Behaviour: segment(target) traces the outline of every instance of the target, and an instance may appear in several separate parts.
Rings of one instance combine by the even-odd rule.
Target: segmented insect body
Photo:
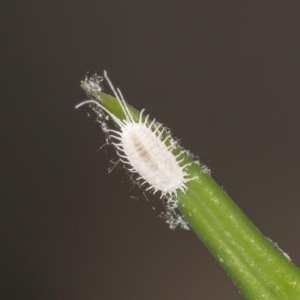
[[[143,122],[133,124],[131,123],[125,125],[125,128],[120,133],[120,143],[116,146],[127,155],[122,157],[128,160],[126,163],[130,164],[141,176],[140,178],[145,180],[144,183],[148,182],[155,192],[160,190],[163,194],[175,192],[179,188],[181,188],[185,180],[184,173],[175,157],[170,150],[171,146],[167,147],[165,143],[167,138],[162,141],[161,138],[163,130],[159,131],[158,128],[154,131]],[[118,136],[114,136],[114,138],[118,138]]]
[[[131,172],[140,174],[137,180],[142,180],[141,185],[147,184],[150,186],[145,190],[153,190],[154,193],[158,191],[164,196],[168,196],[168,207],[169,221],[173,224],[171,227],[176,223],[184,223],[183,227],[187,229],[187,226],[180,216],[175,215],[176,201],[177,190],[185,191],[186,187],[185,183],[192,179],[187,176],[186,168],[190,163],[182,165],[184,150],[182,150],[176,155],[172,154],[175,142],[171,136],[161,124],[157,124],[154,120],[149,122],[149,116],[143,115],[144,109],[140,113],[139,120],[135,121],[127,106],[125,101],[119,89],[115,90],[105,71],[104,76],[114,93],[124,113],[125,118],[121,120],[109,111],[100,103],[94,100],[88,100],[81,103],[76,106],[77,108],[85,104],[92,103],[108,114],[118,126],[120,130],[107,129],[108,134],[113,139],[113,144],[116,148],[121,161],[126,164],[128,168]],[[92,92],[101,90],[100,85],[101,77],[96,77],[87,79],[83,82],[87,90]],[[169,218],[174,218],[172,223]]]

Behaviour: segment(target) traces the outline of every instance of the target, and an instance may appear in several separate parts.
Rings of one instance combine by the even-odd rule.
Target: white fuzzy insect
[[[105,71],[104,76],[109,84],[123,111],[125,118],[121,120],[109,111],[100,103],[94,100],[87,100],[77,105],[76,108],[86,104],[94,104],[102,110],[106,112],[119,127],[120,131],[109,129],[106,130],[110,137],[114,140],[113,144],[116,148],[121,161],[126,164],[131,172],[140,174],[137,180],[142,180],[141,186],[147,183],[150,186],[145,190],[153,190],[154,193],[158,191],[164,196],[168,196],[167,207],[167,213],[169,216],[167,221],[171,228],[181,224],[187,230],[187,226],[182,218],[175,213],[176,201],[177,191],[181,190],[183,193],[186,189],[186,182],[194,178],[188,178],[186,167],[192,163],[181,165],[184,158],[179,159],[186,152],[182,149],[176,156],[172,152],[176,143],[171,136],[161,124],[157,124],[154,119],[151,123],[148,119],[150,115],[143,116],[144,108],[140,113],[138,121],[135,121],[127,106],[125,101],[119,89],[115,90]],[[100,83],[103,79],[97,75],[95,78],[86,79],[83,83],[88,92],[101,91]],[[174,220],[171,223],[170,219]]]

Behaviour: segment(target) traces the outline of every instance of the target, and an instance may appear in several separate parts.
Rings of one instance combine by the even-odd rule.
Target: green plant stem
[[[187,192],[178,192],[178,208],[190,226],[196,234],[214,256],[246,299],[289,300],[300,299],[300,271],[285,254],[260,232],[202,166],[193,161],[187,153],[184,162],[193,162],[187,171],[191,176],[197,178],[187,183]],[[95,92],[93,96],[97,99],[112,113],[118,118],[123,119],[124,114],[115,98],[100,92]],[[139,117],[140,112],[128,105],[129,110],[137,121]],[[174,149],[174,154],[179,152],[180,148]]]
[[[261,233],[231,199],[217,184],[210,175],[205,173],[193,166],[192,174],[201,173],[197,180],[190,182],[188,190],[185,194],[180,195],[179,205],[179,209],[193,230],[219,262],[240,291],[244,295],[246,299],[300,299],[300,270],[280,251],[265,237]]]

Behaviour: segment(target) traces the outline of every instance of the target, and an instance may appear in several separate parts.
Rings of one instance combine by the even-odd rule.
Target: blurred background
[[[115,150],[108,147],[98,150],[106,141],[92,111],[87,106],[75,111],[74,106],[87,98],[79,83],[88,72],[101,74],[106,69],[113,83],[121,89],[128,102],[138,109],[146,108],[146,112],[171,128],[174,135],[212,170],[212,175],[263,233],[274,241],[300,266],[300,195],[299,82],[300,78],[299,1],[120,1],[66,1],[3,1],[1,7],[1,132],[0,279],[0,299],[74,299],[133,299],[146,300],[243,299],[229,279],[192,231],[172,230],[158,217],[161,210],[160,199],[147,193],[148,202],[141,192],[132,189],[125,171],[120,166],[108,175],[108,169],[116,159]]]

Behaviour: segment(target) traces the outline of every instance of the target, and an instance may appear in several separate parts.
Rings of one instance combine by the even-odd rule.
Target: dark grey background
[[[87,117],[88,108],[74,109],[75,105],[87,97],[79,85],[87,71],[101,73],[106,69],[115,85],[120,87],[127,100],[138,109],[146,108],[147,113],[172,128],[174,134],[212,169],[213,176],[266,236],[270,237],[300,265],[299,214],[300,206],[299,79],[299,27],[299,1],[91,1],[3,1],[1,5],[1,131],[1,158],[0,255],[0,299],[74,299],[141,299],[146,300],[243,299],[222,270],[193,233],[180,230],[171,231],[159,218],[159,198],[148,195],[149,202],[137,191],[129,191],[130,186],[122,168],[108,176],[109,161],[116,157],[113,149],[97,151],[104,142],[104,136],[92,113]]]

